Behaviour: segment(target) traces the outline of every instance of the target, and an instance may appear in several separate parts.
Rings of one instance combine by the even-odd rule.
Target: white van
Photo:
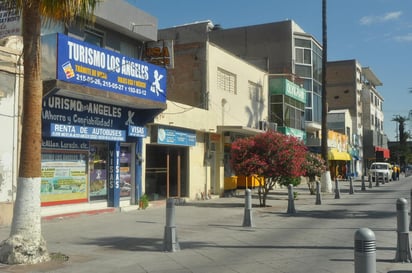
[[[393,173],[392,167],[389,163],[383,162],[375,162],[373,163],[372,163],[369,169],[369,181],[375,182],[377,178],[378,179],[383,179],[387,182],[392,180],[392,171]]]

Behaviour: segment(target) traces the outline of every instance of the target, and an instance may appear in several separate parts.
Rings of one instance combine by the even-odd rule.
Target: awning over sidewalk
[[[390,157],[390,150],[382,147],[376,146],[375,147],[375,152],[383,152],[383,156],[385,159],[389,159]]]
[[[328,153],[328,160],[335,160],[346,161],[350,161],[351,159],[351,157],[349,153],[345,152],[341,152],[336,149],[331,149]]]
[[[217,126],[218,133],[219,132],[230,132],[242,134],[247,135],[251,135],[251,136],[255,135],[259,133],[263,133],[265,131],[257,129],[244,126],[240,125],[228,125],[230,126],[224,125],[226,126]]]

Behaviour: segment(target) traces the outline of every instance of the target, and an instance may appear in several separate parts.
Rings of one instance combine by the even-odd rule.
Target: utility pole
[[[326,82],[327,68],[326,69],[327,62],[327,0],[322,0],[322,38],[323,42],[322,57],[322,100],[321,98],[322,106],[322,112],[321,136],[321,150],[322,156],[325,161],[326,167],[326,172],[322,175],[321,180],[321,192],[332,192],[332,183],[330,175],[329,165],[328,160],[328,139],[327,116],[328,111],[327,102]]]
[[[328,110],[327,103],[326,80],[327,68],[326,70],[327,60],[327,0],[322,0],[322,42],[323,44],[322,57],[322,113],[321,135],[322,137],[321,142],[321,146],[322,156],[326,163],[327,170],[329,170],[328,157],[328,147],[327,140],[328,136],[327,123],[327,114]]]

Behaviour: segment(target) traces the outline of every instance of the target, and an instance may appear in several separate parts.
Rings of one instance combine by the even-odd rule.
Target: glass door
[[[90,142],[89,160],[90,188],[90,200],[102,200],[107,199],[108,190],[107,180],[107,176],[108,146],[106,142]]]

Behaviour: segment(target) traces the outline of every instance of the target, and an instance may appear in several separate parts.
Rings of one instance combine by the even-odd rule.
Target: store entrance
[[[108,163],[107,165],[108,157],[108,146],[106,142],[90,142],[89,161],[89,165],[90,183],[89,187],[90,191],[90,200],[103,200],[107,199],[108,193],[107,189],[108,189],[107,173]]]
[[[123,199],[130,199],[134,194],[135,189],[134,169],[135,171],[134,164],[134,159],[132,151],[133,145],[128,143],[123,143],[125,144],[121,144],[120,153],[120,197]]]
[[[146,145],[146,163],[145,192],[151,200],[157,200],[172,197],[183,197],[187,196],[188,186],[187,178],[188,152],[188,147],[154,145]]]

